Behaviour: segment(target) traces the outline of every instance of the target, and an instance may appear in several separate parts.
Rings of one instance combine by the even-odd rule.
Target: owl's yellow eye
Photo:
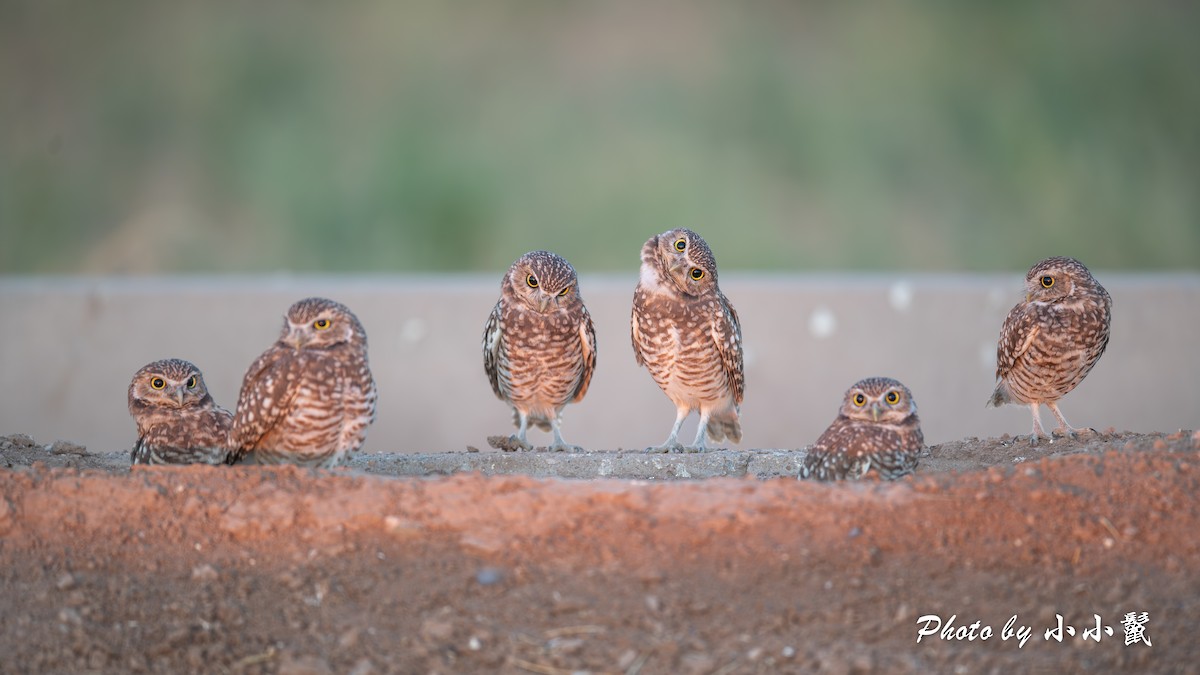
[[[160,377],[153,377],[150,382],[151,387],[156,390],[160,390],[164,389],[166,384],[164,379]]]
[[[565,296],[570,292],[571,288],[571,286],[567,286],[562,289],[558,294],[558,296]]]
[[[866,401],[866,397],[861,393],[856,393],[852,399],[853,403],[858,407],[862,407]]]
[[[685,238],[680,238],[674,242],[674,247],[677,251],[681,252],[685,251],[687,247],[687,243]]]
[[[187,380],[186,385],[187,389],[194,389],[197,384],[197,377],[194,375]]]
[[[1041,285],[1045,288],[1050,288],[1054,285],[1055,281],[1054,277],[1046,275],[1041,278]]]
[[[328,329],[331,325],[331,320],[322,318],[317,320],[313,322],[313,327],[318,330],[323,330]]]
[[[527,276],[526,282],[528,286],[532,288],[537,288],[539,285],[537,278],[531,274]]]
[[[697,268],[693,268],[690,273],[691,278],[694,280],[700,280],[706,275],[703,269]]]
[[[895,391],[890,391],[886,394],[885,399],[887,403],[893,405],[897,404],[900,400],[900,395]]]

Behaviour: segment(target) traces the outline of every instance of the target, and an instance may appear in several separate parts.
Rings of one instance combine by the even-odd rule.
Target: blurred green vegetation
[[[529,248],[555,249],[584,271],[633,269],[641,243],[652,234],[681,225],[701,231],[726,269],[1022,270],[1043,256],[1069,253],[1100,269],[1200,269],[1200,4],[1158,1],[847,3],[588,2],[502,0],[310,2],[0,0],[0,271],[7,273],[140,273],[144,272],[500,270]]]

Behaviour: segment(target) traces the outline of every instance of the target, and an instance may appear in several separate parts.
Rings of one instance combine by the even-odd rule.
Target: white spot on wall
[[[836,331],[836,319],[833,313],[828,308],[822,307],[817,307],[809,317],[808,326],[810,333],[815,337],[819,339],[830,337]]]
[[[416,343],[421,341],[427,333],[427,327],[424,321],[419,318],[412,318],[405,321],[401,329],[400,335],[403,341],[410,343]]]
[[[907,311],[910,307],[913,299],[913,290],[909,283],[901,281],[894,284],[890,287],[888,294],[889,303],[893,309],[899,312]]]

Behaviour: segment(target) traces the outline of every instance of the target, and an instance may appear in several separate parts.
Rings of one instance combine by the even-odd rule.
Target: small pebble
[[[206,563],[193,568],[191,574],[191,579],[195,581],[210,582],[219,579],[219,574],[215,568],[211,565]]]
[[[661,605],[659,598],[655,595],[647,595],[644,599],[645,605],[648,610],[656,613],[660,611]]]
[[[504,577],[503,571],[494,567],[486,567],[479,570],[476,574],[475,578],[477,583],[484,586],[494,585],[500,583]]]

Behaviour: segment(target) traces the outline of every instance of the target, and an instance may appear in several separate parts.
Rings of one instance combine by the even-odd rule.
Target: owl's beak
[[[554,299],[554,297],[546,293],[542,293],[538,299],[538,308],[540,313],[545,313]]]
[[[874,422],[878,422],[881,410],[880,406],[877,404],[873,404],[871,408],[872,417]]]
[[[297,327],[292,327],[284,340],[284,342],[298,350],[302,348],[306,342],[306,337],[302,329]]]
[[[175,397],[179,407],[182,407],[183,401],[185,396],[185,392],[184,387],[180,386],[175,388]]]
[[[1025,298],[1025,302],[1028,303],[1030,302],[1032,294],[1030,293],[1026,293]]]
[[[691,265],[690,261],[685,258],[681,258],[674,261],[669,268],[670,272],[674,274],[685,270]]]

